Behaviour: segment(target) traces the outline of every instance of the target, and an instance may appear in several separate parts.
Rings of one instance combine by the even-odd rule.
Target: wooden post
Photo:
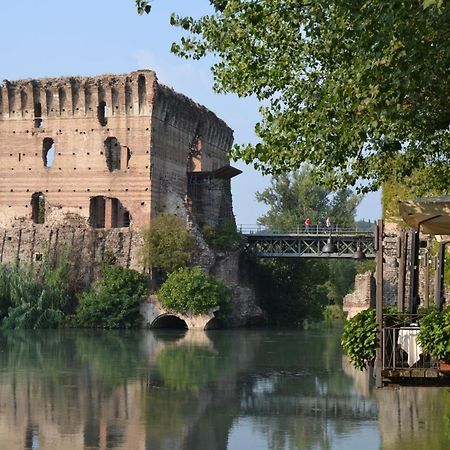
[[[429,306],[429,259],[428,249],[424,254],[423,266],[424,274],[424,293],[423,306],[426,308],[430,307]]]
[[[406,253],[407,245],[407,234],[401,230],[399,238],[399,250],[398,255],[399,259],[398,278],[398,291],[397,306],[399,312],[404,312],[405,289],[406,273],[406,261],[407,251]]]
[[[419,302],[418,290],[419,278],[419,269],[418,264],[419,260],[420,234],[418,230],[411,230],[412,237],[411,242],[411,251],[410,274],[410,284],[409,307],[409,314],[416,314]]]
[[[382,338],[383,314],[382,307],[383,309],[383,220],[381,219],[377,221],[376,234],[376,309],[377,339],[376,360],[375,365],[376,387],[380,388],[383,387],[382,370],[383,348]]]
[[[440,310],[443,306],[444,302],[444,279],[445,257],[445,246],[447,242],[440,242],[439,247],[437,266],[437,274],[435,296],[436,307]]]
[[[437,308],[439,308],[440,302],[440,289],[439,285],[440,281],[439,268],[439,257],[437,254],[433,259],[433,266],[435,271],[434,278],[434,303]]]

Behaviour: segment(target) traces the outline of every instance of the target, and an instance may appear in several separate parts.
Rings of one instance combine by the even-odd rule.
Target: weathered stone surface
[[[254,325],[264,323],[266,320],[265,314],[260,307],[257,302],[253,287],[243,280],[239,278],[239,274],[242,274],[242,270],[237,270],[240,265],[239,251],[222,254],[218,256],[212,269],[211,274],[220,279],[232,289],[232,313],[229,322],[230,325],[236,327],[248,325]]]
[[[354,291],[345,296],[343,302],[343,309],[347,319],[350,319],[361,311],[376,305],[374,304],[375,298],[375,280],[371,271],[368,271],[363,274],[356,274],[355,281]]]
[[[230,178],[241,172],[229,166],[228,152],[233,142],[233,131],[211,111],[158,82],[155,72],[148,70],[141,70],[128,74],[5,81],[0,87],[0,262],[9,263],[39,261],[43,253],[55,251],[63,242],[78,265],[85,283],[94,276],[102,262],[113,260],[124,266],[142,270],[141,255],[142,240],[141,233],[159,213],[173,213],[184,220],[201,248],[196,261],[207,274],[216,262],[215,254],[205,243],[199,230],[205,222],[215,226],[226,220],[234,221],[231,198]],[[250,313],[254,307],[239,305],[253,295],[234,295],[237,308]],[[237,280],[238,265],[228,267]],[[240,291],[236,281],[232,291]]]
[[[155,295],[151,295],[149,299],[141,305],[140,311],[144,319],[144,326],[150,328],[155,326],[158,320],[168,316],[173,316],[185,322],[188,329],[196,330],[205,330],[209,328],[211,323],[215,318],[214,311],[212,311],[208,314],[195,315],[189,314],[172,313],[165,310],[160,303]]]
[[[118,199],[129,212],[132,228],[143,228],[157,213],[167,211],[172,193],[186,200],[189,174],[193,172],[208,174],[219,187],[214,197],[215,210],[220,211],[221,202],[230,207],[222,212],[222,217],[203,217],[205,221],[217,221],[225,216],[232,217],[230,197],[226,190],[230,179],[215,179],[213,172],[229,164],[227,153],[232,143],[233,131],[211,112],[184,96],[158,83],[155,73],[151,71],[139,71],[124,75],[107,75],[91,78],[77,77],[6,82],[0,88],[1,105],[0,122],[0,227],[9,228],[32,220],[32,193],[42,193],[45,198],[45,224],[60,223],[60,213],[74,213],[88,221],[91,215],[90,200],[98,196]],[[49,150],[55,152],[52,159]]]

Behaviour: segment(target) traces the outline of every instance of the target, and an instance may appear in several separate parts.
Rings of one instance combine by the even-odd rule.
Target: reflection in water
[[[390,449],[447,449],[450,417],[450,395],[446,389],[390,388],[373,393],[371,376],[354,370],[342,356],[338,334],[332,332],[266,331],[226,331],[204,332],[169,330],[122,332],[63,330],[40,332],[10,332],[0,334],[0,449],[16,450],[173,449],[217,450],[258,449]]]

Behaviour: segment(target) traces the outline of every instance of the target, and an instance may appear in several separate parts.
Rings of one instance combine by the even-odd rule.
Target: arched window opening
[[[97,196],[90,199],[90,225],[94,228],[105,228],[105,197]]]
[[[63,87],[59,87],[58,89],[59,105],[60,112],[65,111],[66,97],[66,91]]]
[[[152,329],[188,329],[187,325],[185,321],[173,315],[164,315],[155,319],[151,326]]]
[[[114,137],[109,137],[104,141],[106,163],[109,171],[112,172],[115,170],[120,170],[121,166],[121,146],[118,140]]]
[[[28,96],[25,90],[21,90],[21,109],[22,115],[27,108],[28,98]]]
[[[139,75],[138,80],[138,95],[139,109],[139,113],[140,113],[144,112],[145,108],[146,100],[146,80],[144,75]]]
[[[104,228],[106,229],[113,228],[130,227],[130,215],[128,210],[122,204],[119,199],[100,196],[90,198],[90,223],[93,228]]]
[[[193,138],[189,145],[189,171],[196,172],[200,172],[202,169],[202,160],[203,142],[200,136],[196,133]]]
[[[97,110],[97,114],[98,120],[101,126],[103,127],[107,125],[107,108],[106,103],[105,101],[101,101],[98,106]]]
[[[119,93],[117,88],[113,87],[111,89],[112,107],[112,115],[116,114],[115,113],[115,110],[118,109],[119,105]]]
[[[126,112],[127,114],[128,110],[132,108],[132,97],[133,95],[131,83],[128,79],[125,84],[125,102]]]
[[[42,109],[41,103],[39,102],[34,104],[34,127],[37,128],[43,128]]]
[[[55,153],[54,140],[51,138],[44,138],[43,143],[43,147],[42,152],[43,162],[45,167],[50,167],[53,165]]]
[[[47,111],[48,115],[53,109],[53,95],[52,93],[48,88],[45,92],[46,96],[46,101]]]
[[[35,224],[43,224],[45,221],[45,195],[41,192],[35,192],[32,196],[31,200],[32,214],[32,219]]]

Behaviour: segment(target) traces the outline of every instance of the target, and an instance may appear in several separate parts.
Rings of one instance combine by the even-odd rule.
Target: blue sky
[[[170,54],[170,46],[180,35],[179,31],[168,24],[171,11],[198,16],[209,11],[209,0],[154,0],[150,16],[139,16],[134,7],[134,0],[78,0],[71,2],[56,0],[22,0],[18,2],[7,1],[2,4],[2,25],[0,29],[1,79],[14,79],[77,75],[96,75],[104,73],[125,73],[139,69],[148,68],[156,71],[159,81],[205,105],[226,121],[235,132],[235,142],[254,142],[253,124],[258,120],[258,103],[253,99],[240,99],[233,95],[217,95],[212,92],[212,79],[209,70],[211,60],[195,61],[184,60]],[[255,200],[255,192],[263,190],[270,183],[270,178],[262,176],[250,167],[238,162],[233,164],[245,172],[233,180],[232,187],[234,210],[238,224],[252,224],[266,211],[266,207]],[[358,218],[377,219],[381,214],[379,192],[365,197],[358,210]]]

